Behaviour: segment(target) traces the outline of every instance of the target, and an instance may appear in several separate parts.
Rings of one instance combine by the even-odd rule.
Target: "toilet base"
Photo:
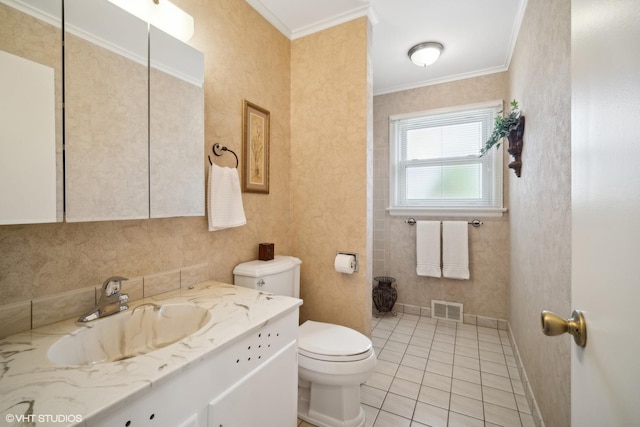
[[[360,400],[360,385],[345,385],[341,386],[318,384],[299,379],[298,396],[298,418],[320,427],[363,427],[365,423],[365,415]]]

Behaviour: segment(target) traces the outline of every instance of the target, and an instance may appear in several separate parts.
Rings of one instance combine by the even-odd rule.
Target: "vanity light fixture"
[[[182,41],[186,42],[192,37],[194,30],[194,18],[167,0],[108,0],[112,3],[174,37]]]
[[[422,67],[426,67],[433,64],[439,57],[445,46],[437,42],[423,42],[412,47],[408,52],[408,56],[415,65]]]

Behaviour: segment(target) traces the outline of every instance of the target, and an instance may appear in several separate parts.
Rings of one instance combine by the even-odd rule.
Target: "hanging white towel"
[[[416,250],[417,264],[416,271],[419,276],[441,277],[441,273],[440,262],[441,258],[440,253],[440,222],[434,221],[417,221],[416,226]]]
[[[246,221],[243,205],[240,185],[238,173],[236,168],[221,167],[214,164],[210,166],[208,185],[208,213],[209,231],[213,231],[245,225]]]
[[[443,276],[455,279],[466,280],[470,278],[469,265],[468,236],[468,223],[460,221],[445,221],[443,224]]]

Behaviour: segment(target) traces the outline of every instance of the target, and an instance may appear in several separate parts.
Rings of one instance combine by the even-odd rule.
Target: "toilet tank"
[[[243,263],[236,266],[233,271],[235,285],[263,291],[275,294],[295,297],[299,299],[300,277],[300,267],[301,261],[297,258],[289,256],[275,256],[273,260],[266,261],[256,260]]]

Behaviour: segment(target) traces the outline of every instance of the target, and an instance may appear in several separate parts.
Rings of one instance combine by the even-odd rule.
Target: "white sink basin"
[[[208,310],[189,303],[156,305],[152,304],[144,304],[129,310],[91,322],[58,340],[49,348],[48,357],[54,363],[64,365],[86,365],[111,362],[132,358],[170,345],[198,331],[208,322],[210,315]]]

